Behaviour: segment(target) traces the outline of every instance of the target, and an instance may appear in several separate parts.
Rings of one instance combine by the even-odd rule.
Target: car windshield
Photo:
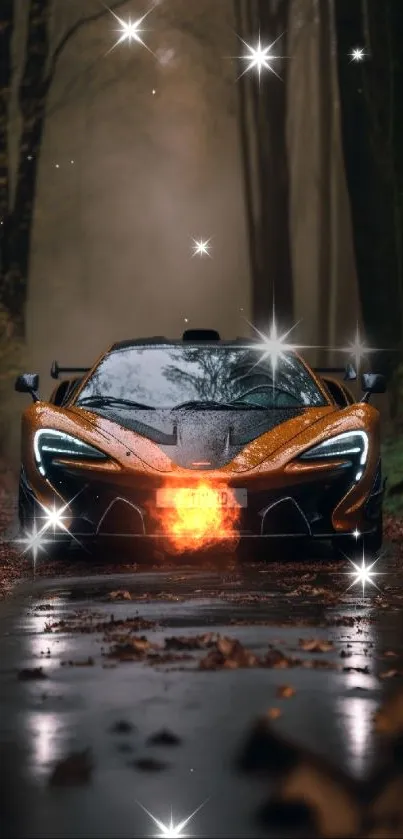
[[[101,360],[76,400],[76,406],[120,409],[124,410],[145,409],[226,409],[263,409],[320,406],[329,404],[309,372],[294,353],[284,353],[277,359],[273,369],[272,360],[257,346],[210,345],[187,346],[170,345],[142,346],[125,347],[113,350]]]

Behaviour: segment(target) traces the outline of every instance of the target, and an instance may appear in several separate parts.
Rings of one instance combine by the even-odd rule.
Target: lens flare
[[[154,513],[165,540],[167,550],[174,553],[203,550],[219,544],[234,550],[239,540],[240,507],[233,492],[224,481],[209,481],[200,479],[192,487],[175,487],[170,485],[163,488],[164,498],[163,505],[155,508]]]

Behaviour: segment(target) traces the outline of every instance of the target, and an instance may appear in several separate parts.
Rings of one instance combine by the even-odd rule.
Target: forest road
[[[380,558],[376,586],[352,586],[349,563],[319,558],[304,561],[239,564],[234,560],[148,569],[137,566],[132,573],[108,573],[33,579],[16,587],[15,592],[0,605],[0,836],[10,839],[49,837],[133,837],[163,835],[221,837],[280,836],[279,830],[260,829],[254,817],[268,794],[268,781],[255,781],[239,772],[234,761],[257,716],[269,712],[273,729],[336,763],[358,778],[368,772],[376,751],[373,717],[387,686],[401,682],[403,646],[403,575],[391,554]],[[175,825],[197,810],[182,833],[168,830],[171,814]]]

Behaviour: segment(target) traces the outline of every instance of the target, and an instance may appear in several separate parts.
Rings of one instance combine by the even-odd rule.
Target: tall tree
[[[293,289],[289,235],[288,169],[286,135],[286,78],[287,66],[285,61],[280,70],[281,80],[269,72],[263,73],[260,85],[254,73],[246,73],[240,79],[240,122],[243,157],[246,202],[248,218],[252,280],[252,306],[254,323],[266,328],[272,314],[273,300],[275,300],[276,315],[288,322],[293,318]],[[266,46],[278,39],[278,52],[274,49],[272,54],[286,54],[286,34],[289,10],[289,0],[235,0],[236,22],[238,33],[247,44],[255,45],[260,34],[262,45]],[[279,64],[276,60],[272,66],[277,70]]]
[[[9,125],[13,71],[12,38],[16,22],[16,0],[0,0],[0,247],[0,305],[8,315],[15,335],[23,339],[25,330],[25,305],[27,296],[32,232],[38,170],[49,92],[61,57],[66,47],[82,26],[96,20],[108,12],[105,7],[90,15],[82,17],[69,27],[53,50],[51,45],[50,24],[54,0],[26,0],[27,14],[27,32],[24,61],[18,93],[18,100],[21,122],[14,190],[11,190],[11,165],[9,143]],[[111,7],[116,9],[125,5],[129,0],[121,0]]]
[[[344,149],[351,201],[359,283],[365,326],[371,344],[379,347],[403,349],[403,153],[403,122],[400,99],[397,94],[401,87],[403,75],[403,61],[401,51],[401,40],[403,33],[403,4],[394,0],[363,0],[354,4],[349,0],[338,0],[336,7],[339,44],[339,73],[341,94]],[[382,363],[390,373],[399,361],[399,353],[394,352],[389,355],[382,353],[375,363]],[[348,55],[354,45],[362,45],[365,51],[364,60],[360,65],[350,61]]]

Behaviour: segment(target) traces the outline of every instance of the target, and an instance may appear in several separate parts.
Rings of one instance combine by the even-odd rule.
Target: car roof
[[[161,336],[136,339],[130,339],[113,344],[108,351],[112,352],[133,347],[166,346],[188,347],[189,346],[205,346],[212,349],[219,347],[228,348],[239,346],[240,347],[255,346],[259,343],[257,340],[241,337],[229,340],[207,340],[202,339],[198,340],[193,340],[171,339]],[[286,351],[293,355],[297,354],[292,351]]]

